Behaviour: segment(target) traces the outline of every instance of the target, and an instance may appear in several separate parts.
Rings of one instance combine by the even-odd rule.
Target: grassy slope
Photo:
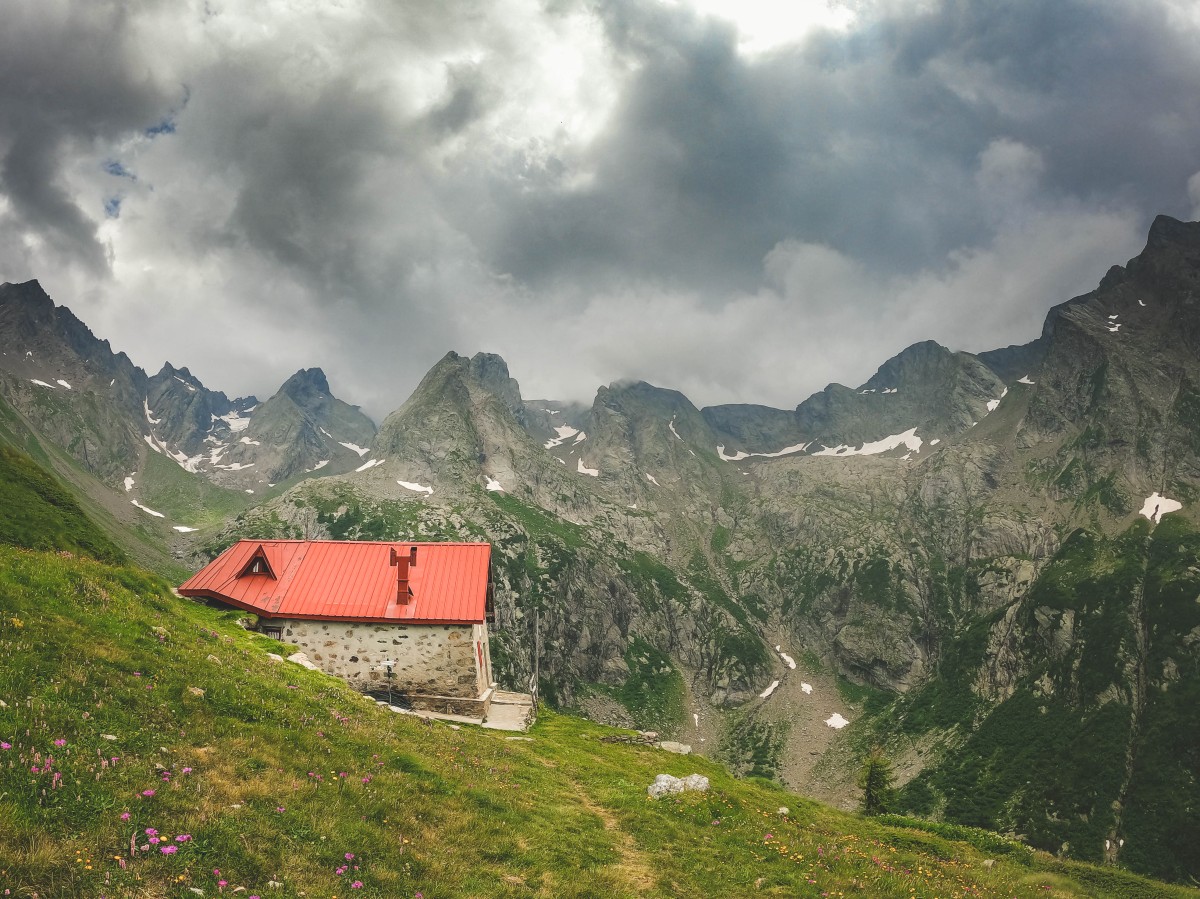
[[[0,546],[0,742],[0,826],[0,888],[18,896],[188,897],[246,886],[245,895],[348,897],[785,895],[940,896],[1182,896],[1196,893],[1144,881],[1117,870],[1059,862],[978,832],[960,834],[984,849],[912,828],[880,825],[791,796],[764,781],[738,781],[703,759],[599,742],[607,730],[569,717],[544,714],[528,742],[473,728],[457,730],[382,711],[335,680],[267,657],[279,645],[237,629],[233,616],[174,598],[160,581],[133,569]],[[644,791],[657,773],[709,775],[713,791],[651,802]],[[168,856],[149,842],[145,830],[153,827],[179,848]]]
[[[112,562],[125,561],[125,556],[108,537],[87,518],[71,494],[25,453],[0,444],[0,507],[6,511],[0,518],[0,543],[45,549],[79,552]]]

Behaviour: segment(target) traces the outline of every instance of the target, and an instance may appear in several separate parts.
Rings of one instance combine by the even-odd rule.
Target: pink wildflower
[[[190,767],[184,767],[182,770],[182,774],[186,775],[191,773],[193,769]]]
[[[160,851],[165,855],[170,855],[175,853],[178,851],[178,847],[172,844],[168,844],[160,847]]]
[[[147,789],[142,791],[141,795],[148,798],[154,796],[156,791],[153,789]]]
[[[146,828],[144,833],[148,836],[156,836],[158,833],[157,829],[153,828]]]
[[[60,748],[66,745],[67,741],[64,739],[60,738],[53,741],[53,745]]]
[[[360,881],[354,881],[351,885],[351,889],[359,889],[363,888],[363,883]]]
[[[187,842],[192,840],[192,836],[189,834],[182,834],[176,836],[175,841],[178,843],[182,843]]]
[[[128,821],[131,817],[129,812],[123,812],[120,816],[120,820],[124,821]]]
[[[351,861],[355,857],[353,853],[346,853],[344,857],[347,861]]]
[[[7,742],[0,741],[0,750],[7,750],[11,749],[11,744]]]

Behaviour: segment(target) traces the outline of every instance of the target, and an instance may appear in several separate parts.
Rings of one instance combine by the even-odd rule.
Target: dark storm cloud
[[[99,210],[83,210],[68,185],[64,169],[75,154],[98,139],[112,138],[127,130],[148,125],[173,86],[156,84],[137,63],[128,45],[128,14],[123,3],[94,2],[78,8],[52,2],[44,4],[19,4],[5,11],[0,43],[0,189],[11,205],[5,230],[23,231],[49,244],[56,262],[80,265],[98,276],[106,267],[105,251],[95,236]]]
[[[1187,6],[1136,2],[860,3],[855,24],[751,54],[734,25],[697,12],[686,2],[349,2],[337,5],[297,0],[263,6],[52,1],[23,5],[0,32],[0,280],[37,277],[148,368],[164,353],[230,393],[268,393],[295,368],[324,365],[338,389],[384,415],[446,350],[500,350],[533,393],[585,397],[597,384],[629,375],[684,389],[698,402],[741,400],[791,405],[832,379],[855,381],[906,342],[931,337],[973,350],[1032,337],[1047,306],[1093,285],[1105,267],[1131,253],[1155,213],[1189,214],[1188,181],[1200,167],[1200,43]]]
[[[738,54],[732,30],[681,8],[617,2],[602,8],[615,51],[634,69],[608,133],[590,151],[598,176],[589,191],[516,198],[505,208],[514,223],[495,250],[499,265],[526,279],[631,271],[696,285],[749,286],[761,275],[761,258],[784,237],[826,243],[883,271],[918,270],[957,248],[987,239],[994,222],[972,179],[982,154],[995,139],[1013,139],[1036,147],[1045,159],[1044,192],[1081,201],[1136,202],[1146,221],[1159,211],[1182,213],[1183,183],[1200,165],[1200,54],[1194,34],[1171,25],[1164,11],[1141,4],[1047,3],[972,4],[947,2],[917,14],[901,8],[858,32],[818,35],[801,47],[749,60]]]

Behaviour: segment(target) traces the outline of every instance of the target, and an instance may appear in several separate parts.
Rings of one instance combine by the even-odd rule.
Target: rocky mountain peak
[[[300,405],[305,406],[310,404],[314,401],[330,396],[331,392],[327,378],[322,369],[318,367],[300,370],[287,379],[279,391],[287,395]]]
[[[524,405],[521,396],[518,382],[512,378],[505,360],[497,354],[479,352],[469,360],[468,369],[470,376],[482,387],[502,400],[510,410],[519,415]]]
[[[883,364],[865,385],[865,389],[890,389],[920,383],[943,375],[952,370],[956,362],[956,354],[933,340],[926,340],[909,346]]]
[[[44,317],[52,315],[55,307],[54,302],[44,290],[37,279],[19,283],[6,282],[0,285],[0,307],[20,308],[27,315],[34,317],[40,315]]]
[[[1194,248],[1200,244],[1200,222],[1184,222],[1166,215],[1157,215],[1154,220],[1148,234],[1147,249],[1154,249],[1169,245],[1184,245]]]

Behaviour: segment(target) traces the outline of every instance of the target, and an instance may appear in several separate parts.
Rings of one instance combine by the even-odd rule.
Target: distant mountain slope
[[[1005,391],[1004,380],[977,356],[953,352],[930,340],[912,345],[882,365],[872,377],[857,389],[832,384],[801,402],[792,412],[751,405],[709,406],[702,411],[705,419],[727,446],[729,456],[739,451],[757,454],[815,452],[840,448],[852,449],[912,430],[925,441],[940,440],[961,433],[986,415]]]
[[[107,341],[99,340],[65,307],[55,305],[35,280],[24,284],[0,284],[0,394],[42,433],[61,446],[96,476],[116,487],[130,476],[138,483],[149,451],[171,460],[180,467],[228,488],[262,492],[274,484],[329,468],[329,472],[353,470],[375,432],[375,425],[357,408],[334,397],[320,368],[298,372],[265,404],[252,397],[229,398],[223,393],[207,389],[188,369],[167,364],[151,377],[121,353],[114,353]]]

